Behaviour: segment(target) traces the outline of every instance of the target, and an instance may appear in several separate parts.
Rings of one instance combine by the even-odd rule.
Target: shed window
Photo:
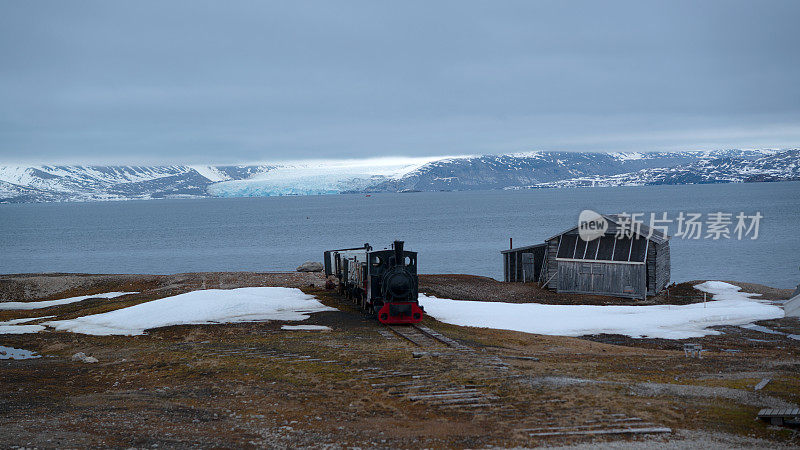
[[[587,242],[573,234],[562,234],[557,258],[628,262],[645,262],[647,246],[648,239],[642,237],[617,239],[615,235],[604,235],[599,238]]]
[[[615,244],[617,240],[614,236],[603,235],[599,240],[599,247],[596,259],[601,260],[611,260]]]
[[[613,257],[613,261],[628,261],[629,253],[631,246],[631,240],[626,238],[622,239],[617,239],[616,246]]]
[[[640,262],[644,262],[646,254],[647,243],[647,239],[641,238],[637,238],[632,240],[631,250],[630,255],[630,261]]]
[[[575,249],[576,241],[578,237],[577,235],[562,235],[557,257],[562,258],[572,258],[575,253]]]
[[[586,243],[587,242],[582,239],[577,239],[576,242],[575,248],[575,252],[573,258],[580,259],[582,259],[585,251],[586,249]]]
[[[586,243],[586,250],[584,254],[583,259],[591,260],[595,259],[599,243],[601,239],[595,239]]]

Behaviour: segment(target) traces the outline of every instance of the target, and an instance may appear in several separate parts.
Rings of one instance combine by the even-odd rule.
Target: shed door
[[[645,297],[646,289],[645,265],[640,264],[622,264],[567,261],[558,261],[558,292],[591,293],[637,298]]]
[[[522,253],[522,269],[523,273],[522,282],[529,282],[534,281],[535,274],[534,257],[533,253]]]

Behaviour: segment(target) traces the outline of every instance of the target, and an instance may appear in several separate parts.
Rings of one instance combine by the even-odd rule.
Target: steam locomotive
[[[404,251],[404,241],[394,241],[392,248],[374,251],[368,243],[361,247],[324,251],[324,267],[326,276],[334,276],[338,279],[340,293],[353,301],[366,313],[375,315],[382,324],[404,324],[421,322],[423,315],[423,311],[418,302],[417,252]]]

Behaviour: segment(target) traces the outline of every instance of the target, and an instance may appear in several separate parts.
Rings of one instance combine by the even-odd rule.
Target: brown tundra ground
[[[280,273],[195,273],[174,275],[96,275],[50,274],[0,276],[0,301],[36,301],[115,291],[139,292],[114,299],[89,299],[77,303],[27,311],[0,311],[0,321],[53,315],[65,319],[112,310],[196,289],[256,286],[297,287],[339,310],[313,314],[304,324],[327,325],[331,332],[281,331],[281,322],[164,327],[140,336],[95,336],[53,331],[18,335],[0,334],[0,345],[39,352],[41,359],[0,360],[0,447],[357,447],[410,448],[435,447],[634,446],[671,448],[794,447],[800,444],[796,428],[772,426],[755,418],[763,407],[795,407],[800,401],[800,342],[787,336],[734,327],[719,327],[720,335],[688,340],[634,339],[617,335],[598,335],[573,338],[454,326],[425,318],[423,331],[401,328],[400,334],[361,314],[335,292],[324,290],[324,279],[318,274]],[[458,275],[422,275],[419,290],[440,297],[521,302],[619,304],[626,301],[602,297],[560,296],[532,285],[500,283],[487,278]],[[671,294],[649,300],[653,303],[689,303],[703,298],[687,283],[671,287]],[[789,318],[758,323],[787,334],[800,334],[800,320]],[[742,286],[776,301],[787,298],[790,292],[754,285]],[[685,357],[682,345],[689,340],[706,348],[702,359]],[[79,351],[99,359],[93,365],[70,360]],[[758,392],[753,387],[766,377],[772,380]],[[632,428],[643,433],[617,433]]]

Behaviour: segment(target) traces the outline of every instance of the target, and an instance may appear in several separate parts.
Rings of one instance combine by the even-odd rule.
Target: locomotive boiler
[[[361,247],[324,251],[324,264],[326,276],[334,276],[338,279],[340,293],[352,301],[364,312],[375,316],[381,323],[390,324],[419,323],[423,317],[423,310],[418,301],[417,253],[404,250],[404,241],[394,241],[390,249],[374,250],[368,243]]]

